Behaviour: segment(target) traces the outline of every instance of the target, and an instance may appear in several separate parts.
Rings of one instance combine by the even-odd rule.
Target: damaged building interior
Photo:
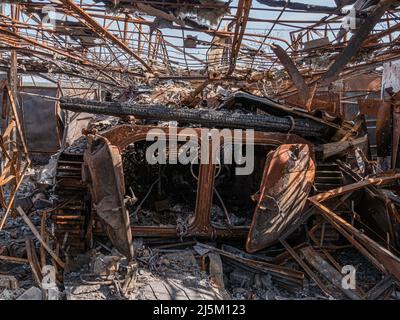
[[[400,2],[393,0],[157,0],[2,0],[0,8],[0,158],[0,300],[400,300]]]

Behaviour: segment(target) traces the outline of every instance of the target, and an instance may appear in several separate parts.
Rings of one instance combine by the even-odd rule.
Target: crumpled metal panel
[[[105,137],[88,135],[88,147],[84,154],[84,159],[86,168],[85,173],[86,177],[91,193],[93,203],[97,213],[106,229],[108,235],[111,241],[116,248],[130,260],[133,256],[132,235],[130,227],[130,222],[129,215],[124,205],[123,196],[125,193],[125,189],[121,154],[118,148],[111,144]]]
[[[279,147],[268,155],[261,184],[260,195],[248,236],[246,246],[247,252],[254,252],[262,249],[277,241],[287,228],[298,222],[314,181],[315,171],[314,154],[310,146],[306,144],[284,144]]]

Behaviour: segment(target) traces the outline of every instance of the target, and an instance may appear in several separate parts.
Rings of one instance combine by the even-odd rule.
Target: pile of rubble
[[[90,122],[82,137],[53,157],[47,166],[37,168],[25,176],[25,182],[18,192],[14,211],[0,232],[0,294],[3,299],[248,299],[399,299],[400,264],[399,173],[395,170],[382,170],[378,161],[367,160],[368,142],[361,122],[346,122],[326,114],[312,115],[304,111],[244,93],[237,93],[224,101],[215,114],[206,111],[157,106],[144,107],[136,104],[99,102],[79,99],[65,99],[60,102],[63,108],[79,108],[100,114]],[[150,129],[173,130],[163,122],[170,120],[171,114],[177,117],[175,130],[182,130],[189,119],[194,135],[212,122],[218,127],[248,127],[244,114],[261,128],[255,134],[255,168],[252,174],[242,177],[234,175],[235,167],[222,161],[214,167],[210,164],[148,164],[145,155],[147,148],[146,134]],[[110,117],[101,115],[104,110],[118,113]],[[129,112],[140,116],[136,118],[125,118]],[[154,119],[153,109],[162,117],[158,120]],[[233,118],[217,117],[218,111]],[[169,155],[173,152],[167,147],[163,152]]]

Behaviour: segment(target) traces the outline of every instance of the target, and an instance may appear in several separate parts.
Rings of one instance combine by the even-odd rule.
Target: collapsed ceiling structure
[[[2,84],[0,219],[0,270],[10,271],[13,265],[30,265],[32,283],[39,288],[17,285],[22,276],[16,272],[3,277],[8,296],[34,296],[51,300],[61,287],[67,299],[78,299],[81,286],[100,282],[111,290],[109,296],[130,299],[173,298],[165,283],[168,273],[178,269],[183,273],[177,284],[185,298],[261,298],[277,296],[292,298],[399,299],[400,272],[399,157],[400,28],[399,3],[394,0],[281,1],[277,0],[165,0],[161,1],[109,0],[22,0],[2,2],[0,9],[0,65]],[[242,166],[228,162],[197,162],[153,164],[146,157],[152,130],[177,137],[178,148],[192,138],[202,146],[215,133],[237,137],[238,130],[254,130],[251,143],[241,133],[238,141],[254,151],[254,171],[241,177],[234,173]],[[342,265],[357,265],[357,286],[342,287]],[[43,287],[43,270],[50,266],[55,269],[53,292]],[[197,279],[196,286],[205,281],[210,296],[204,297],[183,279],[188,275]],[[169,143],[155,157],[180,158],[186,151],[175,151]],[[81,272],[88,267],[95,281],[83,280]],[[316,291],[305,287],[305,278],[312,282]],[[206,271],[207,279],[201,279],[201,271]],[[354,254],[359,260],[349,263]],[[28,234],[21,226],[28,225]]]
[[[343,19],[347,17],[342,9],[355,1],[338,2],[335,6],[306,5],[294,2],[262,1],[238,1],[237,6],[221,1],[101,1],[76,3],[72,1],[19,1],[18,6],[10,12],[3,8],[1,14],[2,68],[8,69],[12,48],[18,51],[18,71],[22,74],[38,74],[55,81],[62,80],[75,81],[79,79],[87,85],[109,87],[123,95],[134,86],[170,80],[183,80],[190,81],[195,90],[188,95],[195,97],[209,85],[221,84],[234,85],[253,92],[278,98],[298,97],[297,103],[308,101],[308,106],[313,106],[313,86],[317,85],[319,91],[332,91],[325,88],[339,78],[346,79],[358,74],[373,72],[386,61],[395,60],[398,56],[398,19],[395,1],[357,1],[356,21],[357,28],[347,31],[343,26]],[[298,13],[307,12],[308,21]],[[266,14],[277,17],[266,19],[261,18]],[[340,93],[336,87],[333,92]]]

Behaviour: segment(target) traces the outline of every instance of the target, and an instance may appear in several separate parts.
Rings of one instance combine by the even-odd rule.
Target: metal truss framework
[[[18,55],[18,72],[38,75],[55,80],[82,81],[89,87],[104,86],[123,91],[135,84],[147,83],[148,78],[204,81],[199,91],[212,81],[221,82],[240,81],[249,87],[262,84],[265,91],[279,98],[301,93],[301,105],[311,106],[317,86],[322,87],[336,79],[371,70],[385,62],[398,58],[400,21],[395,2],[391,0],[380,1],[375,6],[357,11],[360,24],[354,32],[346,31],[342,25],[342,7],[311,6],[281,1],[257,1],[239,0],[229,4],[222,1],[205,2],[176,0],[166,1],[85,1],[61,0],[62,1],[2,1],[0,16],[0,68],[7,69],[10,63],[10,51],[15,50]],[[189,14],[200,10],[219,11],[218,20],[207,24],[201,23]],[[307,18],[283,18],[285,13],[292,13],[296,17],[301,13],[307,13]],[[278,14],[275,19],[259,18],[265,14]],[[315,63],[320,56],[324,56],[324,63]],[[261,25],[264,29],[252,27]]]

